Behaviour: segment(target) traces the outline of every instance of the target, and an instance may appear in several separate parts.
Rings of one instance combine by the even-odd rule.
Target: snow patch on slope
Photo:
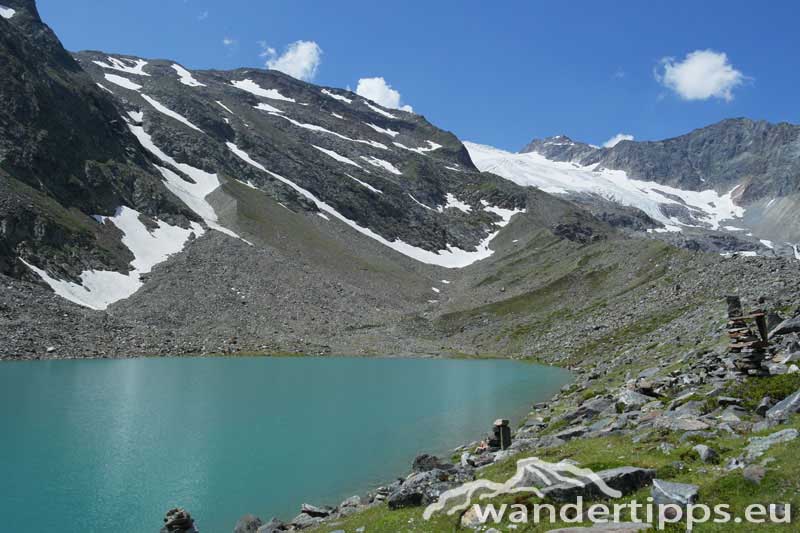
[[[254,81],[249,79],[231,82],[233,86],[239,89],[261,97],[272,99],[285,101],[294,103],[295,99],[290,98],[283,96],[277,89],[264,89]]]
[[[98,310],[105,310],[110,304],[133,295],[143,284],[139,275],[149,273],[154,266],[164,261],[171,255],[181,251],[192,233],[199,237],[204,233],[203,229],[198,223],[192,223],[189,229],[172,226],[162,221],[154,220],[158,227],[151,231],[139,220],[139,211],[126,207],[120,207],[113,217],[94,217],[102,223],[109,221],[123,232],[122,243],[134,254],[134,259],[130,264],[132,270],[127,274],[111,271],[102,271],[88,270],[81,273],[81,284],[55,279],[43,270],[23,261],[28,267],[39,275],[59,296],[83,306]]]
[[[389,136],[393,138],[399,135],[399,132],[389,129],[385,129],[371,123],[364,123],[369,127],[375,131]]]
[[[172,67],[177,73],[180,78],[180,82],[185,85],[192,87],[205,87],[205,85],[197,80],[193,77],[192,73],[183,67],[177,64],[173,64]]]
[[[4,5],[0,5],[0,17],[5,18],[3,19],[8,19],[12,18],[15,14],[17,11],[13,9],[5,6]]]
[[[388,150],[387,146],[381,143],[371,140],[353,139],[338,133],[317,125],[306,123],[302,123],[280,113],[271,112],[268,114],[283,118],[298,127],[319,133],[323,133],[335,136],[341,139],[353,142],[365,144],[379,149]]]
[[[220,225],[217,215],[211,204],[207,202],[206,197],[221,185],[217,174],[212,174],[184,163],[179,163],[156,146],[150,135],[145,132],[143,127],[130,125],[129,128],[139,141],[142,146],[162,161],[181,171],[192,179],[196,183],[191,183],[183,179],[175,172],[165,167],[155,166],[164,177],[166,187],[204,220],[209,227],[233,237],[240,239],[251,244],[234,232]]]
[[[391,173],[397,175],[402,175],[402,172],[391,163],[382,159],[370,156],[360,156],[361,159],[374,166],[386,170]]]
[[[109,56],[108,59],[109,63],[96,60],[92,62],[103,68],[120,71],[128,74],[144,76],[151,76],[143,70],[148,63],[147,61],[139,59],[119,59]]]
[[[354,166],[359,168],[363,168],[359,164],[348,158],[339,154],[332,150],[328,150],[312,144],[313,147],[332,158],[340,162]]]
[[[163,114],[178,121],[195,130],[202,133],[204,131],[193,124],[185,117],[171,110],[148,95],[142,94],[142,98],[144,99],[158,111]]]
[[[225,105],[225,104],[218,100],[216,100],[216,103],[226,111],[230,114],[234,114],[232,110]]]
[[[489,244],[497,234],[499,230],[491,234],[477,246],[475,251],[467,251],[451,246],[437,252],[428,251],[411,245],[401,240],[391,241],[345,217],[329,205],[319,199],[312,193],[289,180],[275,173],[270,171],[232,143],[227,143],[228,148],[244,161],[280,181],[288,185],[302,195],[315,203],[318,209],[334,217],[359,232],[402,254],[424,263],[442,266],[448,268],[461,268],[492,255],[494,251],[489,248]],[[487,207],[486,210],[493,210],[511,214],[507,216],[501,214],[502,220],[497,225],[502,228],[509,223],[513,215],[524,211],[505,210]]]
[[[428,147],[422,147],[412,148],[397,142],[392,143],[396,146],[406,150],[418,153],[424,155],[428,152],[435,151],[443,146],[430,140],[427,140]]]
[[[476,166],[482,171],[492,172],[522,186],[535,186],[546,192],[553,194],[582,193],[594,194],[621,204],[638,208],[654,219],[672,228],[687,227],[685,223],[664,214],[660,207],[663,203],[687,207],[700,223],[712,229],[719,229],[722,221],[744,216],[744,208],[735,205],[733,198],[734,190],[722,195],[713,190],[699,191],[687,191],[652,182],[630,179],[625,172],[605,169],[598,171],[572,163],[552,161],[537,153],[515,154],[484,145],[466,142],[464,144]]]
[[[135,91],[141,90],[142,86],[135,83],[127,78],[113,74],[104,74],[106,80],[114,84],[127,89]]]
[[[375,188],[369,184],[351,175],[346,173],[345,175],[351,179],[355,181],[364,187],[373,192],[378,194],[382,194],[384,193],[380,190]]]
[[[465,213],[470,213],[472,209],[470,205],[457,199],[457,197],[451,193],[446,193],[446,205],[437,207],[439,212],[444,212],[445,209],[454,208],[459,210]]]
[[[255,106],[254,107],[255,109],[269,112],[270,113],[278,114],[283,113],[283,111],[268,104],[262,102]]]
[[[321,89],[321,93],[334,99],[345,102],[345,103],[350,104],[352,103],[352,99],[350,99],[344,96],[337,94],[334,93],[326,89]]]
[[[395,119],[398,117],[386,111],[374,106],[365,100],[363,103],[372,110],[377,113],[387,118]]]

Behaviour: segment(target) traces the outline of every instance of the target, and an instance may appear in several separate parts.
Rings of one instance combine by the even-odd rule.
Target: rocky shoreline
[[[376,489],[364,497],[354,496],[333,507],[303,504],[298,515],[287,523],[274,518],[267,522],[254,515],[243,516],[234,527],[234,533],[278,533],[323,528],[345,532],[350,530],[336,528],[348,519],[370,509],[384,506],[390,511],[427,506],[437,500],[442,493],[480,477],[487,467],[533,454],[557,451],[572,441],[618,436],[636,443],[652,441],[663,454],[675,451],[676,442],[689,447],[691,458],[704,468],[738,472],[749,482],[759,484],[771,461],[761,459],[772,447],[797,439],[799,430],[785,426],[800,409],[800,379],[795,380],[798,389],[782,398],[762,397],[756,404],[750,399],[728,395],[733,391],[743,391],[756,386],[753,380],[771,379],[743,374],[735,351],[724,344],[713,350],[697,350],[634,373],[627,371],[619,387],[592,395],[594,384],[613,371],[611,363],[590,369],[577,366],[570,369],[576,373],[575,380],[549,401],[536,404],[532,412],[514,433],[512,444],[503,450],[491,441],[473,442],[454,449],[454,462],[424,454],[416,458],[408,475]],[[655,501],[683,506],[698,499],[698,486],[657,478],[664,472],[632,464],[595,472],[608,485],[626,494],[649,488]],[[763,364],[765,374],[774,377],[800,377],[800,318],[799,314],[776,325],[770,333],[768,355]],[[723,451],[702,443],[720,435],[744,436],[748,443],[743,449],[723,460]],[[548,497],[558,501],[567,501],[580,494],[589,498],[596,495],[593,483],[578,487],[547,486]],[[481,529],[483,525],[470,512],[461,514],[461,527]],[[679,471],[686,468],[685,462],[678,461],[671,467]],[[354,533],[369,533],[370,528],[361,526]]]

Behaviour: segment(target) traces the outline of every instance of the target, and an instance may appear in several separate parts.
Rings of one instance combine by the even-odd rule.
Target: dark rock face
[[[80,65],[98,82],[114,92],[121,112],[144,112],[142,126],[161,150],[178,160],[238,181],[250,182],[285,204],[315,213],[318,208],[289,187],[233,155],[227,144],[232,142],[267,169],[296,183],[352,220],[390,240],[401,240],[433,252],[451,245],[470,250],[485,237],[499,217],[482,209],[480,200],[507,208],[523,208],[526,200],[522,189],[501,179],[478,174],[462,144],[454,135],[436,128],[419,115],[396,110],[375,112],[375,106],[357,95],[337,89],[317,87],[277,72],[251,69],[228,71],[198,71],[191,73],[202,86],[191,87],[181,83],[171,61],[149,60],[143,69],[149,76],[130,75],[97,65],[110,63],[109,55],[98,52],[82,52],[75,55]],[[155,110],[143,94],[179,114],[203,131],[199,132]],[[469,214],[454,208],[439,210],[449,192],[475,208]],[[142,87],[138,90],[126,89],[108,81],[106,75],[119,75]],[[112,58],[132,63],[144,60],[123,55]],[[323,152],[320,148],[350,160],[350,164]],[[236,87],[247,80],[249,91]],[[362,186],[356,179],[378,191]]]
[[[94,214],[112,215],[119,205],[128,205],[150,216],[191,215],[162,185],[161,178],[147,162],[144,151],[129,132],[112,99],[100,89],[63,48],[53,32],[42,22],[32,1],[5,2],[18,12],[10,19],[0,19],[0,76],[4,81],[0,89],[0,263],[0,272],[16,276],[30,276],[30,272],[15,259],[24,256],[49,270],[73,279],[85,267],[125,270],[132,257],[113,242],[119,238],[89,217]]]

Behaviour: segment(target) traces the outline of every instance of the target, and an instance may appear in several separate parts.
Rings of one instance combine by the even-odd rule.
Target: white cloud
[[[672,90],[685,100],[706,100],[713,97],[720,98],[729,101],[733,100],[733,89],[742,84],[747,77],[740,71],[735,69],[729,62],[726,54],[710,50],[697,50],[686,55],[683,61],[679,62],[669,57],[662,59],[660,66],[655,73],[656,79],[666,87]]]
[[[237,41],[234,39],[230,37],[227,37],[223,38],[222,43],[224,46],[229,47],[236,45]]]
[[[634,136],[630,134],[618,133],[603,144],[603,147],[610,148],[614,146],[620,142],[625,140],[634,141]]]
[[[356,90],[356,94],[373,101],[384,107],[392,109],[398,109],[409,112],[413,112],[413,108],[408,105],[401,105],[401,96],[399,92],[391,87],[382,77],[376,77],[372,78],[363,78],[359,80]]]
[[[280,71],[300,80],[309,81],[314,78],[321,63],[321,59],[323,52],[317,43],[312,41],[297,41],[289,45],[286,50],[282,55],[276,57],[276,53],[275,49],[267,46],[266,42],[258,42],[262,49],[261,57],[269,57],[266,63],[267,68]]]
[[[259,53],[259,57],[273,57],[277,54],[276,50],[268,45],[267,41],[263,40],[257,42],[262,51]]]

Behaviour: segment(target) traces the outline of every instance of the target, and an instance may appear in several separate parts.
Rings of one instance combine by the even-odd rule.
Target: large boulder
[[[234,528],[233,533],[257,533],[259,529],[263,524],[263,521],[258,517],[252,514],[248,514],[239,519]]]
[[[655,475],[655,470],[627,466],[596,472],[596,474],[607,486],[620,492],[624,495],[631,493],[650,484]],[[566,482],[553,485],[546,487],[541,491],[546,498],[554,501],[565,502],[576,501],[578,496],[588,499],[594,499],[607,497],[597,484],[589,479],[581,479],[580,483]]]
[[[339,504],[338,508],[338,512],[339,516],[347,516],[356,512],[357,512],[362,505],[362,499],[358,496],[352,496]]]
[[[800,412],[800,389],[771,408],[766,413],[766,417],[775,420],[785,420],[792,414]]]
[[[566,420],[570,421],[578,419],[591,419],[613,406],[614,402],[610,399],[600,396],[584,401],[576,410],[575,410],[566,414],[563,418]]]
[[[451,470],[455,465],[447,463],[432,455],[426,454],[421,454],[416,457],[412,465],[412,472],[425,472],[437,469],[442,470]]]
[[[697,454],[700,460],[704,463],[708,463],[715,464],[719,463],[719,455],[716,451],[711,448],[707,446],[702,444],[697,445],[692,448]]]
[[[452,476],[451,473],[443,470],[436,469],[430,471],[413,474],[402,483],[399,488],[390,494],[386,500],[389,508],[394,510],[409,507],[415,507],[429,504],[437,500],[440,494],[467,480],[461,476]]]
[[[315,517],[323,518],[328,516],[333,513],[333,509],[326,507],[320,507],[312,505],[304,502],[301,506],[301,512],[310,516]]]
[[[769,338],[776,336],[783,335],[800,332],[800,315],[786,320],[782,322],[769,333]]]
[[[616,400],[617,410],[625,412],[635,410],[653,400],[652,398],[628,389],[623,389],[620,393]]]
[[[291,526],[298,530],[306,529],[320,524],[324,519],[320,517],[313,517],[305,513],[301,513],[291,521]]]

